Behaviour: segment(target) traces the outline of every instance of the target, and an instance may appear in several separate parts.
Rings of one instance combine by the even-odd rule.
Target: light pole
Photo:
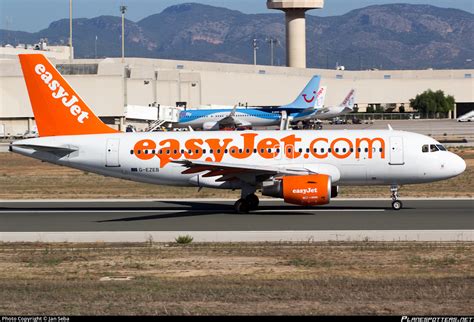
[[[253,45],[254,61],[254,65],[258,64],[257,63],[257,50],[259,49],[257,43],[257,39],[253,39]]]
[[[73,52],[72,35],[72,0],[70,0],[69,5],[69,13],[70,17],[69,21],[70,26],[69,41],[69,45],[70,53],[69,58],[72,63],[73,57]]]
[[[274,66],[274,45],[277,44],[278,44],[278,40],[274,38],[271,38],[266,40],[268,41],[266,42],[270,43],[270,47],[271,61],[271,66]]]
[[[122,15],[122,63],[126,62],[125,61],[125,42],[124,31],[125,13],[127,9],[127,7],[125,6],[120,6],[120,10]]]
[[[97,43],[98,37],[96,34],[95,39],[95,59],[97,59]]]

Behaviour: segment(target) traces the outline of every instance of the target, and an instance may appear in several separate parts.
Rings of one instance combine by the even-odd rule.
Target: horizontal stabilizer
[[[33,150],[41,152],[46,152],[55,154],[59,156],[64,156],[78,150],[77,148],[69,147],[48,146],[44,145],[26,144],[16,144],[14,143],[10,145],[9,150],[12,151],[16,148]]]

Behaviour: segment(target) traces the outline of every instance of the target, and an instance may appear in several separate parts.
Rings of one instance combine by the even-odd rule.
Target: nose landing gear
[[[394,185],[393,184],[390,188],[392,201],[392,209],[397,211],[403,208],[403,204],[399,199],[398,191],[399,187],[400,186]]]

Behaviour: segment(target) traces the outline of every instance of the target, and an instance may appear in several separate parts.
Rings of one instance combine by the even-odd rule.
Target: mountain
[[[348,69],[382,68],[387,69],[470,68],[468,60],[474,58],[474,14],[455,9],[445,9],[427,5],[391,4],[371,6],[355,10],[341,16],[319,17],[307,14],[307,54],[309,67],[333,68],[338,64],[343,65]],[[270,46],[266,39],[275,38],[280,43],[275,46],[275,64],[285,65],[285,35],[284,14],[276,11],[266,14],[244,14],[238,11],[205,5],[192,3],[172,6],[158,14],[154,14],[138,22],[126,20],[126,56],[239,63],[253,63],[253,38],[258,39],[258,64],[270,64]],[[121,55],[121,17],[101,16],[90,19],[74,19],[73,24],[75,54],[77,58],[90,58],[95,56],[95,40],[97,35],[97,52],[99,57],[116,57]],[[0,44],[35,43],[41,38],[48,38],[50,44],[68,44],[69,21],[64,19],[51,23],[48,28],[35,33],[0,30]]]

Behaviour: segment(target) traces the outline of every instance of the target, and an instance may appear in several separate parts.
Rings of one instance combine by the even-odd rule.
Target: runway
[[[208,200],[204,199],[187,201],[180,200],[144,201],[94,201],[0,202],[0,232],[84,232],[155,231],[288,231],[313,231],[402,230],[474,230],[474,199],[438,200],[405,200],[402,211],[392,211],[390,200],[335,200],[329,205],[311,208],[288,205],[278,200],[262,200],[258,210],[247,214],[236,214],[233,210],[233,200]]]

